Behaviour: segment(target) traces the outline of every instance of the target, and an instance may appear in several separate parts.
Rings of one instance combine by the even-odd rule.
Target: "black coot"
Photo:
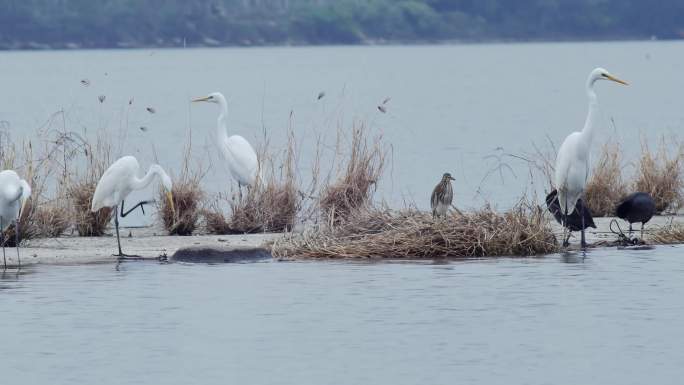
[[[592,215],[588,207],[584,206],[582,200],[578,200],[575,206],[575,210],[569,215],[565,216],[562,211],[557,196],[557,191],[553,189],[546,197],[546,201],[547,207],[559,224],[563,225],[571,232],[574,231],[582,231],[588,227],[596,228]],[[569,244],[570,232],[564,241],[562,245],[566,246]],[[582,211],[584,214],[584,229],[582,226]]]
[[[653,216],[655,213],[655,203],[650,194],[643,192],[636,192],[629,195],[616,205],[616,215],[620,218],[625,220],[630,223],[629,231],[631,235],[632,229],[632,224],[635,223],[641,222],[641,238],[643,238],[643,234],[644,224],[648,222]]]

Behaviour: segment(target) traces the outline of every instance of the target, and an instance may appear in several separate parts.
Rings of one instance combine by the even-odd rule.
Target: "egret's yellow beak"
[[[175,217],[175,208],[172,194],[169,190],[166,194],[173,216]]]
[[[191,100],[191,102],[203,102],[209,100],[209,98],[207,95],[206,97],[202,97],[196,98]]]
[[[617,78],[611,75],[606,75],[606,78],[615,82],[625,85],[630,85],[627,82]]]

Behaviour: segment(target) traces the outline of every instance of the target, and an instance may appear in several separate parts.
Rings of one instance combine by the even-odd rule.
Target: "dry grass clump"
[[[80,176],[76,176],[76,180],[70,181],[67,188],[67,195],[71,205],[73,223],[77,231],[80,236],[100,236],[104,234],[113,214],[112,208],[103,208],[95,213],[91,212],[92,200],[97,184],[100,178],[111,163],[111,145],[109,140],[99,135],[94,147],[86,141],[81,144],[81,148],[86,158],[86,168],[84,173]]]
[[[158,210],[165,229],[171,235],[190,235],[196,230],[201,210],[201,203],[203,199],[204,193],[200,186],[202,177],[200,173],[191,173],[186,169],[178,180],[173,181],[172,191],[175,216],[171,208],[166,195],[166,190],[162,187],[159,192],[158,197]]]
[[[379,137],[369,144],[368,133],[363,123],[352,127],[352,133],[349,158],[347,160],[346,167],[343,173],[336,181],[324,188],[320,198],[320,208],[331,223],[337,223],[369,203],[373,192],[373,188],[377,183],[383,172],[386,152],[381,143],[381,138]],[[338,139],[338,151],[340,142]]]
[[[91,212],[91,208],[92,198],[96,187],[97,181],[91,179],[71,184],[68,189],[68,194],[71,204],[74,226],[80,236],[100,236],[104,235],[106,229],[113,216],[113,209],[108,207],[103,208],[95,212]]]
[[[514,256],[526,256],[553,252],[558,250],[556,239],[542,209],[525,201],[522,201],[510,210],[500,214],[488,206],[474,212],[465,214],[452,213],[444,220],[433,220],[431,215],[415,210],[394,211],[386,209],[368,208],[357,210],[334,227],[324,227],[299,235],[289,235],[275,242],[272,246],[273,257],[286,259],[305,258],[406,258],[411,259],[453,257]]]
[[[680,145],[675,155],[669,156],[663,139],[656,154],[652,153],[646,143],[642,143],[642,155],[637,170],[636,179],[634,183],[634,187],[635,191],[640,191],[649,193],[655,199],[657,213],[659,214],[667,210],[675,212],[681,208],[684,203],[684,196],[682,190],[684,186],[684,182],[681,168],[684,155],[684,148]]]
[[[603,147],[599,160],[595,165],[591,177],[586,186],[584,200],[594,217],[614,216],[615,206],[627,193],[627,187],[623,180],[621,162],[621,150],[619,144],[607,142]]]
[[[679,244],[684,243],[684,225],[671,222],[664,226],[659,227],[654,230],[649,232],[648,237],[648,242],[652,244]]]

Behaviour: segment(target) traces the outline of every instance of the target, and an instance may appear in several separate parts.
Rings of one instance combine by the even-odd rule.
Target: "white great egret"
[[[4,232],[13,222],[15,225],[15,229],[17,256],[19,265],[20,265],[19,246],[20,237],[19,220],[21,213],[23,213],[26,202],[31,194],[31,190],[30,186],[25,180],[21,179],[15,171],[11,170],[3,170],[0,175],[0,243],[2,241],[4,269],[7,267],[5,254],[4,239]]]
[[[241,196],[241,186],[253,186],[259,176],[259,164],[256,152],[250,144],[244,137],[237,135],[228,136],[226,119],[228,112],[226,98],[219,92],[214,92],[205,97],[193,99],[192,102],[208,102],[218,104],[220,108],[220,113],[217,122],[217,143],[223,155],[228,162],[228,166],[232,176],[238,183]]]
[[[114,207],[116,232],[118,247],[118,257],[123,257],[128,256],[122,253],[120,241],[118,215],[118,206],[121,205],[121,217],[125,217],[136,208],[140,206],[144,215],[144,204],[151,203],[150,201],[142,201],[132,207],[128,211],[124,212],[124,201],[129,194],[134,190],[138,190],[144,188],[150,184],[155,176],[159,177],[164,187],[167,191],[167,197],[172,211],[174,211],[173,197],[171,192],[172,186],[171,179],[162,168],[158,164],[151,165],[148,171],[142,179],[137,177],[140,167],[136,158],[132,156],[124,156],[113,163],[103,174],[98,183],[92,199],[91,211],[95,212],[104,207]]]
[[[598,109],[598,102],[594,87],[595,83],[600,80],[610,80],[625,85],[629,84],[615,77],[603,68],[596,68],[590,74],[586,83],[586,90],[589,101],[588,114],[582,131],[572,133],[566,137],[559,149],[556,160],[554,181],[558,194],[559,203],[565,216],[571,214],[575,209],[575,205],[582,195],[589,175],[589,157],[592,139],[593,139],[595,122]],[[586,246],[584,230],[581,230],[581,242],[582,248]],[[582,213],[580,218],[585,219]]]

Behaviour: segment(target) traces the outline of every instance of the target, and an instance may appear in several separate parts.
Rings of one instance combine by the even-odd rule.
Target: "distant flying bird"
[[[30,186],[25,180],[20,178],[16,172],[12,170],[5,170],[0,173],[0,241],[2,244],[4,268],[7,268],[5,253],[5,245],[4,232],[11,224],[15,223],[15,245],[17,252],[18,264],[21,264],[19,255],[20,233],[20,217],[31,194],[31,190]]]
[[[118,249],[117,257],[124,257],[128,255],[122,253],[119,231],[118,210],[120,205],[121,214],[122,218],[126,216],[131,212],[139,207],[144,211],[144,204],[152,203],[148,201],[141,201],[128,210],[124,212],[124,201],[132,191],[143,189],[151,183],[155,177],[159,178],[166,191],[167,198],[172,211],[175,211],[172,193],[172,183],[171,179],[161,166],[155,164],[151,166],[143,178],[138,177],[140,166],[136,158],[132,156],[124,156],[113,163],[104,173],[97,184],[92,200],[91,211],[96,212],[102,208],[107,207],[114,208],[116,230]]]
[[[385,113],[387,112],[387,109],[382,105],[378,105],[377,107],[380,112]]]
[[[619,202],[616,208],[616,215],[620,218],[625,220],[630,223],[629,230],[629,234],[631,235],[633,223],[641,222],[641,231],[640,236],[643,240],[644,225],[652,218],[656,211],[655,202],[649,193],[642,192],[636,192],[629,195]]]
[[[102,95],[98,96],[98,99],[100,103],[103,103],[105,101],[106,97],[105,95]]]
[[[82,86],[88,87],[90,85],[90,81],[87,79],[82,79],[80,82]]]
[[[140,126],[139,129],[144,132],[147,132],[148,128],[145,126]]]
[[[603,68],[596,68],[590,74],[586,82],[586,91],[589,101],[589,111],[582,131],[572,133],[566,137],[559,149],[555,166],[554,186],[558,192],[558,198],[562,212],[566,217],[573,212],[577,202],[583,194],[589,174],[589,155],[594,132],[595,121],[598,110],[598,103],[597,96],[594,90],[594,84],[600,80],[610,80],[627,86],[627,83],[615,77]],[[584,230],[581,230],[581,242],[582,248],[586,246]],[[585,217],[580,214],[580,218]]]
[[[156,110],[152,107],[147,107],[146,110],[151,114],[155,114],[156,112]]]
[[[320,91],[322,92],[319,92],[317,96],[317,100],[319,100],[323,98],[326,94],[324,91]]]
[[[131,97],[129,100],[128,104],[131,105],[133,104],[134,98],[135,97]]]
[[[553,189],[546,197],[546,201],[547,207],[557,222],[569,230],[567,238],[564,237],[563,246],[569,246],[569,239],[572,231],[582,231],[588,227],[596,228],[592,215],[588,207],[585,207],[582,200],[580,198],[576,203],[574,209],[570,215],[564,216],[563,212],[559,203],[557,196],[557,191]],[[580,212],[584,217],[584,221],[582,218]]]
[[[239,135],[228,136],[227,125],[226,121],[228,113],[226,98],[220,92],[214,92],[205,97],[196,98],[191,102],[207,102],[220,105],[220,113],[217,122],[217,134],[216,143],[227,161],[229,169],[233,178],[238,182],[240,199],[242,195],[241,186],[253,187],[259,178],[259,164],[257,155],[254,149],[248,141],[243,137]]]
[[[451,182],[455,180],[450,173],[444,173],[440,182],[436,186],[431,195],[431,206],[433,218],[440,216],[446,216],[446,214],[453,201],[453,190]]]
[[[383,105],[387,104],[391,99],[391,97],[386,97],[388,98],[385,98],[382,102]]]

